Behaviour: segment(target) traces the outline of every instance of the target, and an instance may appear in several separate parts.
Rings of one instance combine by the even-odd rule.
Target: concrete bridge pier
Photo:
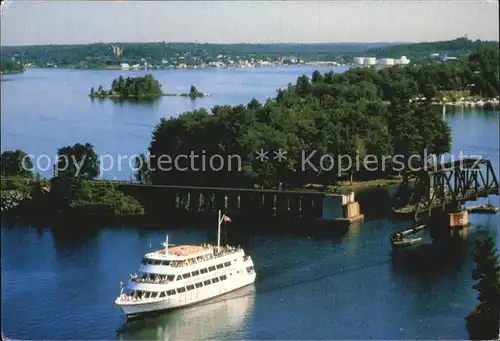
[[[349,225],[353,223],[364,219],[364,215],[361,213],[359,203],[355,199],[354,191],[347,195],[328,195],[323,198],[322,213],[321,217],[318,221],[326,223],[340,223]]]
[[[460,203],[452,203],[447,205],[446,205],[444,210],[438,209],[433,210],[429,223],[431,237],[435,240],[446,239],[457,233],[457,231],[467,227],[469,223],[468,211],[462,209]]]
[[[459,229],[468,226],[469,222],[468,212],[465,210],[462,211],[454,212],[448,214],[449,216],[449,227],[453,229]]]

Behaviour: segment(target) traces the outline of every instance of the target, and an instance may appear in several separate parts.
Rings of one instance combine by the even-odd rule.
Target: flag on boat
[[[226,222],[231,222],[231,218],[225,215],[224,214],[223,221]]]

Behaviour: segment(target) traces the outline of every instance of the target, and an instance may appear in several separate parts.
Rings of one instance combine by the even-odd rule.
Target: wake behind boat
[[[196,245],[178,245],[169,248],[168,235],[163,249],[145,255],[137,273],[131,275],[125,289],[121,282],[121,292],[115,303],[120,306],[128,318],[147,313],[182,307],[216,297],[250,284],[255,282],[256,275],[251,257],[245,254],[243,248],[230,246],[220,246],[220,228],[222,222],[231,222],[230,218],[223,214],[222,218],[219,210],[218,229],[218,238],[217,247],[208,244]]]

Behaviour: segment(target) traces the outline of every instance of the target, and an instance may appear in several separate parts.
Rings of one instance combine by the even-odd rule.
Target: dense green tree
[[[322,74],[317,70],[313,72],[312,77],[312,83],[319,83],[323,82],[324,78]]]
[[[124,78],[121,76],[112,81],[111,89],[106,91],[105,91],[100,85],[97,92],[91,93],[91,96],[98,97],[112,97],[124,99],[130,98],[135,99],[148,99],[160,97],[164,94],[161,89],[161,85],[152,75],[148,74],[148,75],[136,77],[130,77]]]
[[[189,98],[194,99],[198,97],[203,97],[204,95],[203,93],[199,92],[197,88],[193,85],[191,85],[189,93],[188,92],[187,97],[191,97]]]
[[[77,181],[72,184],[68,199],[68,206],[71,208],[77,208],[89,210],[93,210],[105,208],[117,216],[126,215],[139,215],[144,213],[144,208],[136,199],[118,190],[116,184],[91,182],[87,181]]]
[[[138,157],[135,158],[134,163],[134,167],[136,170],[134,175],[135,175],[136,182],[137,181],[144,184],[151,184],[151,180],[150,161],[142,152]]]
[[[90,180],[96,178],[99,173],[99,159],[93,148],[93,145],[87,143],[84,145],[77,143],[76,145],[63,147],[58,149],[58,162],[57,167],[58,177],[70,180],[73,179],[77,179]]]
[[[478,52],[471,54],[468,59],[468,66],[472,76],[472,88],[473,92],[480,94],[486,97],[495,97],[499,95],[500,91],[500,76],[499,69],[500,71],[499,51],[499,47],[493,47],[485,46],[480,48]]]
[[[5,74],[16,73],[20,73],[24,72],[24,67],[22,63],[14,60],[8,59],[2,59],[0,62],[0,72]]]
[[[480,240],[476,241],[476,250],[474,256],[474,260],[476,263],[476,267],[473,271],[472,278],[478,282],[473,286],[478,292],[479,305],[466,318],[466,325],[471,340],[494,340],[498,339],[500,330],[500,266],[494,243],[492,238],[489,237],[482,241]]]
[[[11,176],[29,177],[33,177],[33,163],[28,154],[21,150],[16,150],[14,151],[4,151],[1,155],[0,159],[1,169],[1,175],[6,177]]]

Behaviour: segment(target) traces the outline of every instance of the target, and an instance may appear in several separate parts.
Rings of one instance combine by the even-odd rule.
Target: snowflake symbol
[[[287,159],[286,155],[287,153],[288,152],[284,151],[280,148],[278,152],[274,151],[275,157],[273,159],[277,160],[276,159],[280,162]]]
[[[269,157],[267,156],[268,152],[269,151],[264,151],[262,148],[261,150],[256,152],[257,154],[256,159],[262,162],[266,161]]]

